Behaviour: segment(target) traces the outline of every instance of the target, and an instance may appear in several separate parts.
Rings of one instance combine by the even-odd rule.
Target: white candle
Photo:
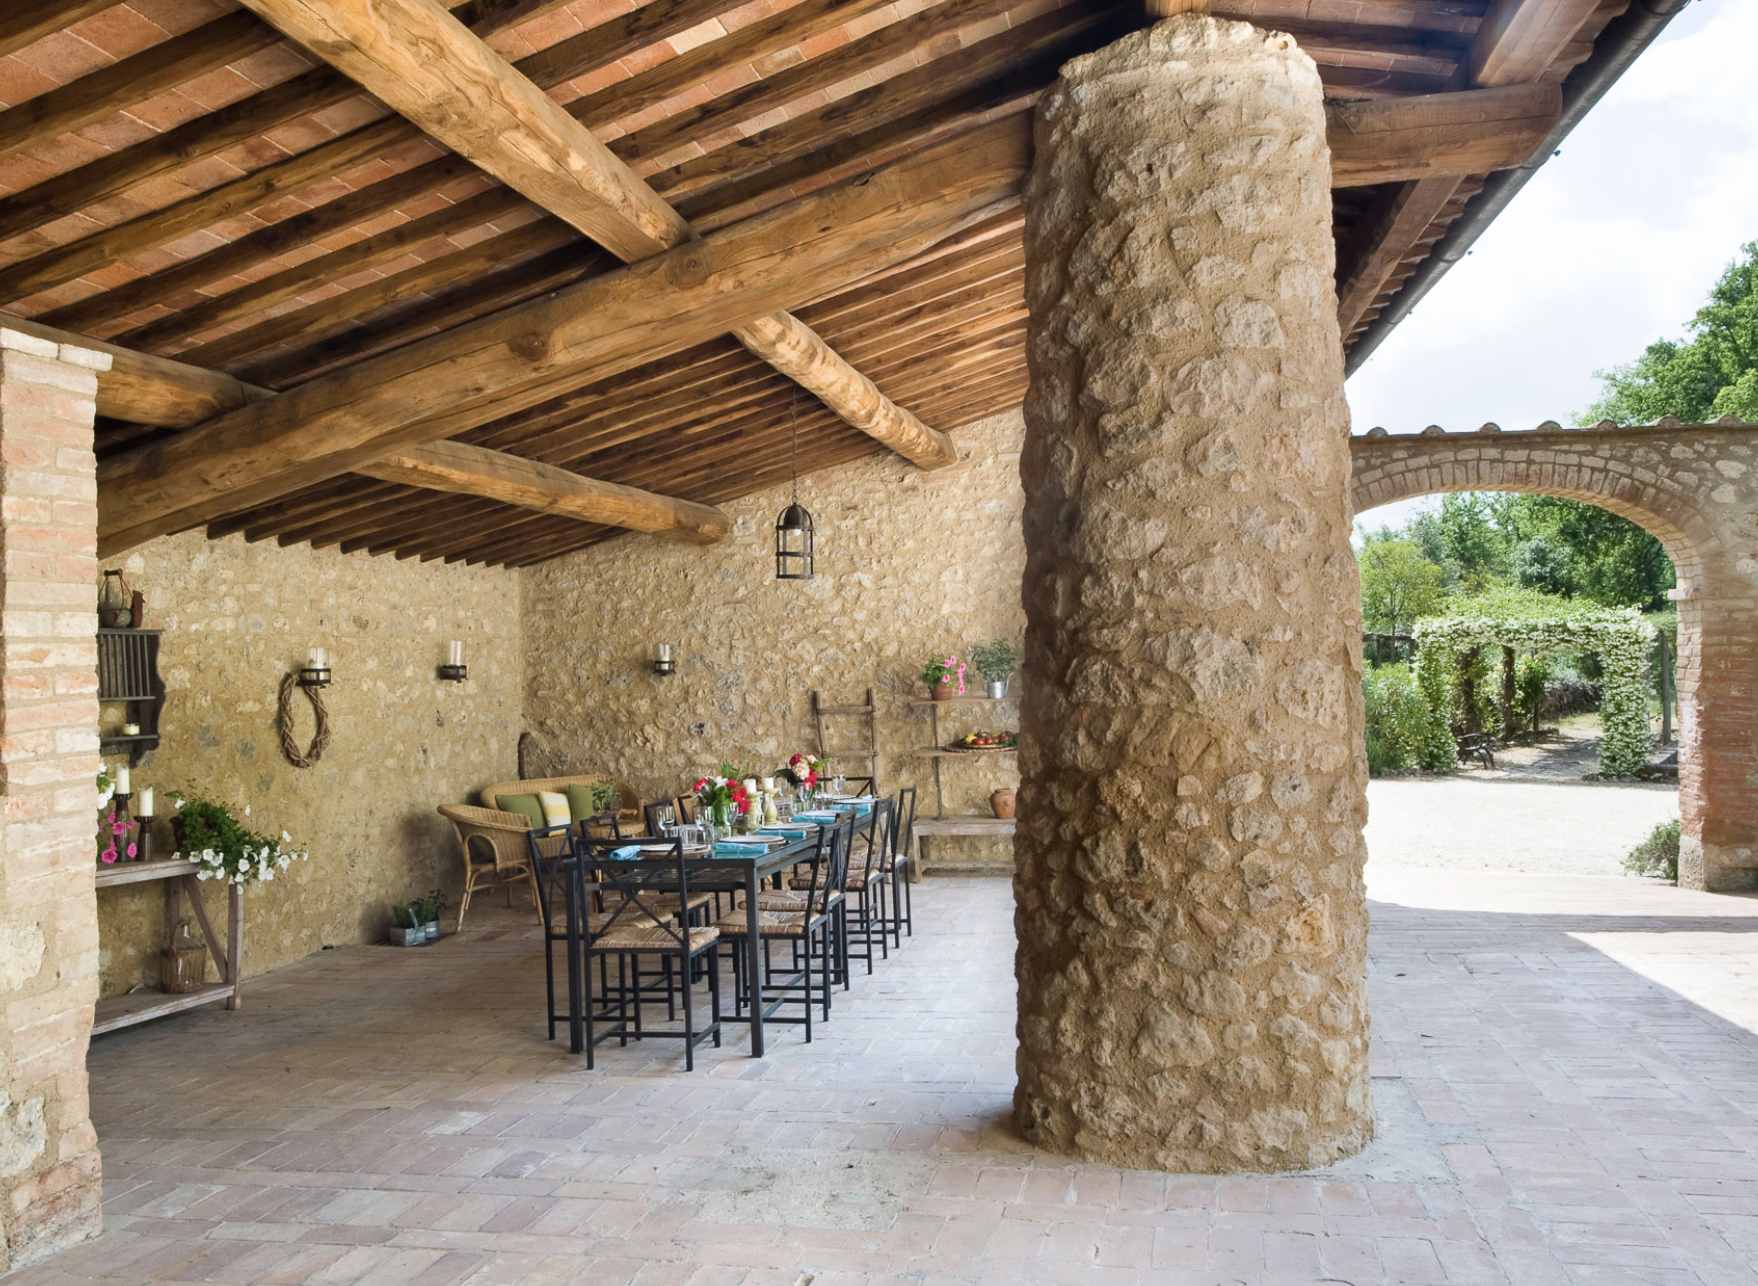
[[[154,813],[154,788],[143,788],[139,796],[138,815],[142,817],[152,817]]]
[[[764,792],[773,792],[775,788],[775,779],[772,777],[765,777],[761,779],[761,787]]]
[[[116,773],[115,782],[116,793],[125,795],[130,793],[130,769],[126,767],[119,767]]]
[[[743,785],[748,794],[755,794],[757,789],[756,780],[753,778],[744,780]]]
[[[668,643],[662,643],[657,645],[657,659],[661,661],[668,661],[672,659],[672,646]]]
[[[448,645],[448,656],[450,665],[457,666],[462,664],[462,641],[451,641]]]

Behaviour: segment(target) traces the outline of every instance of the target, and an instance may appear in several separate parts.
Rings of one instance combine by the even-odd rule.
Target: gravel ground
[[[1447,778],[1379,779],[1369,783],[1368,877],[1377,869],[1414,868],[1618,876],[1622,857],[1659,823],[1679,817],[1676,784],[1608,784],[1520,779],[1503,775],[1463,774]]]

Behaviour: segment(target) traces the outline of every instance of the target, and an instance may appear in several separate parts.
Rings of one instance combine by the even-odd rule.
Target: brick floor
[[[1758,901],[1687,893],[1629,880],[1392,870],[1374,874],[1374,1058],[1381,1137],[1363,1156],[1312,1175],[1211,1177],[1120,1171],[1033,1154],[1008,1131],[1012,1039],[1011,906],[1004,881],[948,878],[921,885],[917,938],[849,996],[809,1048],[792,1028],[758,1062],[734,1039],[686,1076],[673,1052],[607,1049],[594,1073],[541,1035],[541,961],[520,916],[484,909],[481,928],[417,952],[363,947],[321,955],[253,983],[243,1013],[205,1011],[99,1040],[92,1051],[93,1109],[105,1150],[106,1236],[7,1285],[135,1282],[765,1286],[1003,1282],[1138,1284],[1484,1283],[1658,1286],[1752,1283],[1758,1227]]]

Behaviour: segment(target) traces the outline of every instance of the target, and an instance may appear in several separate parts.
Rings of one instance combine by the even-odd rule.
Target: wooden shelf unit
[[[99,703],[121,703],[128,707],[124,722],[140,725],[140,734],[111,733],[100,737],[100,755],[128,755],[132,766],[138,766],[142,755],[158,746],[160,713],[165,699],[165,687],[158,673],[161,630],[100,628],[97,632],[99,688]]]
[[[929,709],[933,745],[914,752],[916,757],[929,759],[932,766],[936,802],[935,821],[951,820],[945,815],[941,774],[941,759],[1017,753],[1017,747],[987,748],[964,751],[951,751],[944,749],[939,727],[940,710],[944,707],[961,706],[1000,706],[1018,701],[1014,695],[997,698],[982,696],[960,696],[941,700],[911,701],[910,709]],[[946,833],[979,833],[975,832],[941,832]],[[984,820],[977,818],[957,820]]]
[[[98,868],[94,882],[99,889],[152,881],[166,881],[166,911],[168,931],[173,931],[180,916],[183,897],[188,895],[200,931],[222,980],[191,993],[135,992],[98,1001],[91,1034],[98,1035],[221,1000],[230,1011],[240,1009],[243,941],[243,888],[237,883],[228,884],[226,938],[223,948],[200,896],[200,884],[189,861],[167,859],[144,862],[122,862]]]

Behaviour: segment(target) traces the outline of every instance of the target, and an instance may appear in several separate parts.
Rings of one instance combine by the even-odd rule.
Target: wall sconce
[[[461,641],[450,641],[448,645],[448,661],[438,667],[438,675],[440,679],[453,682],[462,682],[468,678],[468,667],[463,662]]]
[[[667,643],[654,644],[652,659],[652,669],[657,676],[669,676],[676,673],[677,663],[674,645]]]
[[[300,686],[307,688],[321,688],[329,685],[333,679],[327,649],[320,647],[312,647],[309,652],[307,665],[300,670],[298,682]]]

